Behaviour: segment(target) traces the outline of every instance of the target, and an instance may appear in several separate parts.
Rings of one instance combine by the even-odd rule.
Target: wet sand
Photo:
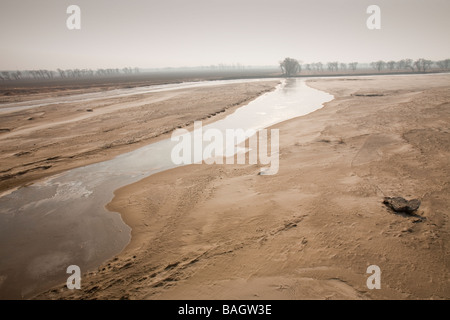
[[[171,131],[179,127],[189,127],[195,120],[201,120],[206,123],[219,119],[264,93],[273,90],[279,81],[254,82],[210,87],[203,87],[151,93],[115,98],[111,98],[80,103],[68,103],[60,105],[52,105],[2,114],[0,122],[0,192],[32,182],[45,177],[77,167],[110,159],[118,155],[170,136]],[[14,96],[15,101],[26,101],[28,94]],[[58,90],[45,94],[45,98],[61,94]],[[80,90],[71,90],[76,94]]]
[[[82,278],[82,290],[70,291],[62,285],[40,295],[39,299],[370,299],[450,299],[449,267],[450,261],[448,210],[450,203],[449,167],[450,145],[450,75],[423,75],[310,80],[309,85],[335,95],[335,99],[313,113],[273,126],[280,130],[280,170],[276,176],[259,176],[259,165],[192,165],[159,173],[117,190],[114,199],[106,208],[121,213],[124,220],[132,229],[132,241],[122,253]],[[418,198],[423,202],[416,216],[395,214],[382,204],[384,196],[402,196],[406,198]],[[368,265],[378,265],[382,270],[380,290],[369,290],[366,285]]]

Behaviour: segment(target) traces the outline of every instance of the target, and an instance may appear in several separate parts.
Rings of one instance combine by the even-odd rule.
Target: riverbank
[[[308,85],[335,95],[335,99],[313,113],[273,126],[280,130],[280,170],[276,176],[260,176],[258,165],[192,165],[159,173],[116,191],[108,209],[120,212],[124,220],[132,229],[132,241],[122,253],[93,272],[83,275],[82,290],[70,291],[61,286],[43,294],[37,298],[132,299],[405,299],[450,299],[448,272],[450,265],[449,230],[447,209],[450,205],[449,165],[450,145],[450,75],[422,76],[394,76],[309,80]],[[381,203],[385,196],[402,196],[406,198],[419,198],[422,202],[417,217],[394,214]],[[369,290],[366,285],[368,265],[378,265],[382,272],[380,290]]]
[[[264,81],[193,88],[141,94],[116,98],[101,99],[82,103],[78,102],[43,106],[31,109],[2,114],[0,125],[0,192],[8,190],[74,168],[110,159],[119,154],[125,153],[161,139],[167,138],[174,129],[191,126],[194,121],[201,120],[205,123],[216,121],[262,94],[273,90],[280,81]],[[19,95],[16,100],[21,101]]]

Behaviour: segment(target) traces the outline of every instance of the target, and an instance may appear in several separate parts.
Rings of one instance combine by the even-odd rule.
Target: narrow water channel
[[[176,142],[166,139],[119,156],[111,160],[71,170],[30,186],[19,189],[0,198],[0,299],[29,297],[53,285],[65,282],[68,276],[65,269],[70,265],[78,265],[83,273],[94,268],[118,253],[130,242],[130,228],[124,223],[119,214],[107,211],[104,206],[112,200],[114,190],[158,172],[176,167],[171,161],[171,151]],[[323,103],[332,100],[333,95],[308,87],[303,79],[287,79],[275,91],[264,94],[223,119],[203,128],[216,128],[222,131],[226,129],[261,129],[283,121],[307,114],[322,107]]]

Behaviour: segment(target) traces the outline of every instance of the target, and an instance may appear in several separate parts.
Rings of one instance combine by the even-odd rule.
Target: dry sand
[[[166,137],[177,127],[188,127],[196,120],[201,120],[205,123],[217,120],[265,92],[273,90],[279,81],[267,81],[194,88],[152,93],[90,101],[83,105],[78,102],[46,106],[2,114],[0,118],[0,192],[73,168],[110,159],[115,156]],[[60,91],[53,91],[49,90],[39,98],[61,95]],[[14,95],[16,101],[27,101],[28,93],[22,95]],[[81,93],[77,90],[68,90],[74,93]]]
[[[334,94],[336,98],[316,112],[273,126],[280,130],[280,169],[277,175],[260,177],[258,165],[192,165],[160,173],[118,190],[108,208],[121,213],[125,222],[132,227],[132,241],[122,253],[93,272],[82,276],[82,290],[70,291],[62,285],[37,297],[39,298],[130,299],[307,299],[450,299],[449,207],[450,203],[450,75],[428,76],[384,76],[380,77],[310,80],[308,85]],[[383,196],[400,196],[423,200],[417,217],[394,214],[382,204]],[[378,265],[382,270],[380,290],[369,290],[366,285],[368,265]]]

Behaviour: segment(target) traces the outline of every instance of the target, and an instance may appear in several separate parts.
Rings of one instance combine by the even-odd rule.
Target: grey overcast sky
[[[173,67],[239,63],[245,65],[276,65],[278,61],[287,56],[296,58],[306,63],[319,61],[364,62],[422,57],[434,60],[450,58],[450,0],[163,0],[0,0],[0,69],[6,70],[23,69],[89,68],[154,67]],[[366,26],[367,15],[366,10],[371,3],[381,7],[381,30],[369,30]],[[76,3],[81,9],[81,30],[70,30],[66,27],[67,7]]]

